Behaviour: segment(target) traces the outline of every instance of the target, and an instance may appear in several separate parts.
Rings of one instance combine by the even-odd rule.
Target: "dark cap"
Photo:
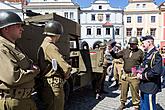
[[[142,42],[146,40],[154,40],[154,38],[150,35],[146,35],[148,36],[142,36],[140,39],[141,43]]]

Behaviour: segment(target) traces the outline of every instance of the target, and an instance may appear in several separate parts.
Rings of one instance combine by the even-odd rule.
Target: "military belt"
[[[11,99],[13,98],[16,99],[24,99],[32,97],[31,96],[32,91],[33,93],[33,88],[23,88],[19,89],[15,89],[5,90],[0,90],[0,99],[12,98]]]
[[[131,79],[137,79],[137,76],[134,74],[130,73],[126,73],[124,74],[128,77],[131,77]]]
[[[118,62],[114,62],[117,64],[122,64],[124,63]]]

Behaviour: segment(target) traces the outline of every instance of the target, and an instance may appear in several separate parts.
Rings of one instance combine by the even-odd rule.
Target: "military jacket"
[[[61,77],[67,76],[67,74],[70,74],[71,68],[71,66],[64,60],[62,56],[59,52],[59,50],[53,42],[50,42],[45,39],[44,40],[42,44],[41,45],[42,50],[43,48],[45,62],[47,62],[47,61],[51,63],[54,58],[57,62],[58,66],[56,71],[52,68],[47,72],[45,76],[48,77],[56,76],[57,75]],[[39,55],[38,57],[40,57]]]
[[[127,73],[131,73],[131,69],[133,66],[140,65],[142,63],[143,59],[143,51],[142,50],[137,48],[137,49],[132,50],[128,48],[126,49],[124,49],[120,51],[117,53],[113,52],[115,51],[110,52],[112,56],[113,57],[117,59],[122,58],[124,62],[124,67],[123,67],[125,72]],[[131,58],[130,56],[130,52],[132,52]]]
[[[156,49],[157,48],[153,48],[149,53],[145,53],[144,58],[142,65],[142,67],[146,68],[145,69],[142,74],[142,79],[140,83],[140,90],[145,93],[149,93],[154,94],[158,92],[159,90],[160,92],[161,86],[161,80],[162,64],[162,58],[160,54]]]
[[[1,70],[0,77],[0,89],[21,88],[33,88],[34,84],[34,78],[37,74],[38,73],[33,73],[29,71],[26,71],[30,68],[30,64],[28,60],[29,60],[24,54],[19,51],[15,49],[15,44],[11,43],[10,41],[6,39],[1,36],[0,37],[0,72]]]

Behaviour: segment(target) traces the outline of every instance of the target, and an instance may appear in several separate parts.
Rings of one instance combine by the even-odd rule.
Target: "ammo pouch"
[[[47,78],[48,83],[52,86],[50,87],[61,88],[63,87],[64,80],[62,78],[56,77],[49,77],[51,78]]]
[[[21,99],[30,98],[31,96],[32,91],[33,93],[33,88],[15,88],[17,89],[5,90],[0,90],[0,99],[5,98],[10,98]]]
[[[30,60],[23,54],[11,46],[6,44],[2,44],[7,48],[8,48],[9,52],[17,62],[10,60],[13,62],[17,64],[21,69],[26,70],[31,68],[32,66],[32,62],[33,64],[32,60]]]

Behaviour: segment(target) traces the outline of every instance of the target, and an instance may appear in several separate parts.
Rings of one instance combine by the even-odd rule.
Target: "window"
[[[76,49],[76,41],[70,41],[70,48],[75,49]]]
[[[151,16],[151,23],[155,23],[155,16]]]
[[[91,35],[91,28],[87,28],[87,35]]]
[[[67,18],[68,18],[68,12],[64,12],[64,17]]]
[[[150,35],[155,36],[156,32],[156,28],[151,28],[150,31]]]
[[[118,28],[115,30],[115,35],[119,35],[120,31]]]
[[[136,4],[136,8],[140,8],[140,4]]]
[[[131,36],[132,34],[132,28],[127,28],[126,30],[126,34],[127,36]]]
[[[97,28],[97,35],[101,35],[101,28]]]
[[[143,8],[147,7],[146,6],[146,4],[143,4]]]
[[[110,35],[110,28],[106,28],[106,35]]]
[[[74,18],[74,13],[72,12],[70,12],[70,19],[73,20]]]
[[[137,18],[137,22],[140,23],[142,23],[142,16],[138,16]]]
[[[102,9],[102,6],[99,6],[99,9]]]
[[[137,36],[142,36],[142,32],[143,28],[137,28]]]
[[[106,21],[110,21],[110,14],[106,14]]]
[[[127,23],[131,23],[131,17],[127,17]]]
[[[95,21],[95,14],[92,14],[91,16],[91,20],[94,21]]]

